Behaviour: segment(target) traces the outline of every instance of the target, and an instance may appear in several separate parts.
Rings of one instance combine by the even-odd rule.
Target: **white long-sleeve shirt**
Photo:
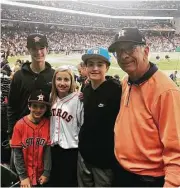
[[[83,108],[83,104],[79,99],[77,92],[74,92],[65,97],[60,99],[59,96],[57,99],[55,103],[51,108],[51,111],[52,115],[50,121],[50,129],[51,145],[55,145],[59,144],[61,147],[65,149],[76,148],[78,147],[78,136],[80,128],[83,123],[83,115],[84,113]]]

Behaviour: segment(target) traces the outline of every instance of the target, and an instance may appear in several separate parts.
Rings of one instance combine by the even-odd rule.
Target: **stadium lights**
[[[132,19],[149,20],[157,20],[155,19],[162,20],[171,20],[174,18],[172,17],[161,17],[145,16],[115,16],[104,14],[100,14],[87,12],[71,10],[67,9],[57,8],[53,7],[43,6],[31,4],[22,3],[18,2],[14,2],[5,0],[2,0],[1,4],[5,4],[8,5],[24,7],[31,8],[41,9],[45,10],[54,11],[70,13],[75,14],[85,15],[97,17],[101,17],[115,19]]]

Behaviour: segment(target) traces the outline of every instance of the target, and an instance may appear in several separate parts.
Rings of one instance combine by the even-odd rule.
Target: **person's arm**
[[[26,170],[24,161],[22,148],[13,148],[13,153],[14,157],[13,155],[13,160],[16,170],[17,173],[20,179],[20,180],[24,180],[24,179],[28,178]]]
[[[162,155],[163,155],[164,166],[165,176],[165,182],[164,187],[180,186],[180,91],[177,89],[171,89],[161,94],[158,98],[153,106],[152,112],[158,128],[161,142],[162,142],[163,147],[164,146]]]
[[[84,110],[83,103],[84,102],[80,101],[80,98],[78,101],[76,113],[77,120],[77,124],[79,129],[79,131],[84,122]]]
[[[115,88],[114,89],[113,93],[113,97],[111,105],[113,105],[113,111],[114,111],[112,115],[115,116],[114,122],[115,121],[120,109],[120,105],[122,93],[122,86],[120,82],[121,81],[118,81],[116,80],[117,83]]]
[[[29,177],[27,175],[27,170],[25,166],[24,158],[23,154],[22,137],[23,127],[26,125],[21,124],[21,121],[18,121],[15,126],[13,132],[11,143],[11,147],[13,150],[13,162],[15,166],[16,170],[21,182],[20,185],[22,187],[30,187],[31,185],[31,183]]]
[[[20,94],[18,85],[20,84],[17,78],[18,74],[17,76],[16,72],[13,78],[11,83],[10,88],[8,99],[7,113],[8,127],[8,132],[10,139],[11,139],[14,126],[18,119],[19,115],[19,110],[18,106],[20,105],[20,100],[19,102],[20,96]]]
[[[44,162],[44,171],[42,175],[48,178],[49,178],[52,164],[51,161],[51,147],[52,146],[49,145],[45,146],[44,155],[44,160],[43,158]]]

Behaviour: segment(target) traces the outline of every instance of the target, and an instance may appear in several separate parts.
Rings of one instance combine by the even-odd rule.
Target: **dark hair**
[[[51,116],[51,110],[50,106],[45,104],[46,106],[46,111],[43,116],[48,118],[49,117]],[[32,106],[30,105],[34,102],[28,102],[28,106]]]
[[[19,59],[17,59],[16,62],[19,62],[21,65],[21,60]]]
[[[81,67],[85,67],[86,66],[84,62],[80,62],[79,64]]]

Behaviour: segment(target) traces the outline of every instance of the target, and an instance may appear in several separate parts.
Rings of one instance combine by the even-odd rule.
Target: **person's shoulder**
[[[169,77],[163,72],[159,70],[152,76],[152,77],[150,81],[152,86],[152,89],[153,87],[156,91],[157,92],[161,93],[171,90],[178,90],[178,88],[175,83],[174,83],[170,77]]]
[[[15,127],[17,129],[22,130],[22,129],[26,123],[25,124],[24,118],[22,118],[16,122]]]
[[[19,70],[17,71],[13,74],[12,81],[13,82],[15,83],[20,82],[24,80],[25,77],[26,79],[26,75],[23,74],[22,70]]]
[[[122,83],[118,80],[114,78],[111,78],[107,80],[106,81],[105,83],[108,88],[112,88],[113,90],[113,88],[117,89],[122,87],[121,84]]]
[[[14,73],[14,77],[18,78],[18,77],[22,76],[22,70],[21,69],[19,70]]]
[[[51,67],[53,66],[49,65],[51,64],[46,61],[45,63],[46,69],[46,70],[51,72],[55,72],[55,69]]]
[[[86,84],[83,89],[83,93],[90,90],[91,88],[92,90],[91,83],[92,82],[90,82]]]
[[[69,94],[67,98],[69,98],[69,100],[72,99],[77,100],[81,100],[79,98],[80,92],[74,91],[76,92],[71,92],[73,93]]]
[[[55,70],[56,69],[51,68],[51,71],[54,75]]]

